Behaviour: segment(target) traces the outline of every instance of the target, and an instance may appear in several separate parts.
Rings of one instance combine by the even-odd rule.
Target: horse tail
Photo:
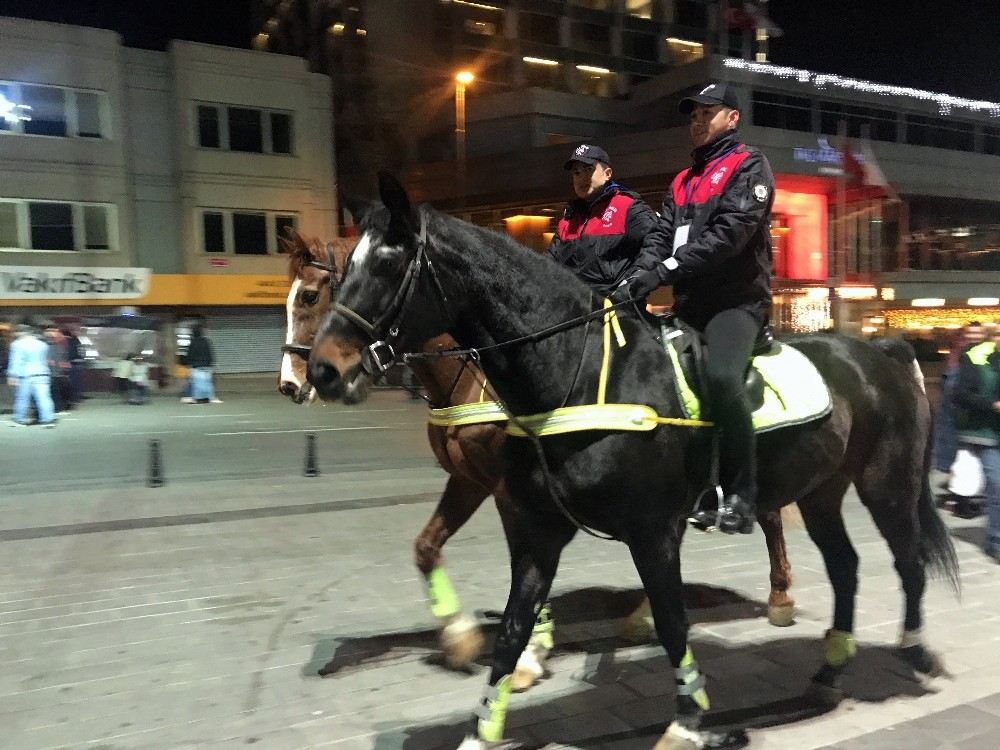
[[[954,591],[960,595],[961,589],[958,558],[950,535],[936,506],[935,498],[932,491],[929,477],[933,440],[933,429],[929,429],[925,449],[921,493],[918,502],[918,516],[920,532],[920,558],[924,565],[947,579]]]

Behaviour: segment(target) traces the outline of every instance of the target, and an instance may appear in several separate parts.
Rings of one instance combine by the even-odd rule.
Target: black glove
[[[643,300],[653,291],[659,287],[662,282],[656,269],[651,270],[644,270],[639,272],[629,280],[628,285],[629,295],[633,298],[639,300]]]

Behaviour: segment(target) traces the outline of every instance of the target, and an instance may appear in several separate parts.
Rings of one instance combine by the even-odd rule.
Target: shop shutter
[[[280,348],[285,341],[285,310],[263,309],[231,311],[212,311],[206,315],[207,333],[213,347],[216,362],[215,369],[221,373],[279,373],[281,354]]]

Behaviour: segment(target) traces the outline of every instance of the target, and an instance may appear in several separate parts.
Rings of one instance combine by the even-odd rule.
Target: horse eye
[[[301,294],[301,298],[303,303],[310,306],[315,304],[319,296],[319,292],[315,290],[304,290]]]

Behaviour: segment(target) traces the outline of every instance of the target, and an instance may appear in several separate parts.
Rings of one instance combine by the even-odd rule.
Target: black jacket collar
[[[588,199],[575,198],[569,203],[566,211],[567,217],[576,214],[590,215],[597,204],[604,202],[616,195],[622,192],[627,192],[622,186],[612,180],[605,184],[603,188],[592,197]]]
[[[699,171],[707,163],[728,151],[742,144],[741,143],[735,130],[730,130],[719,136],[716,140],[697,148],[692,152],[693,162],[693,171]]]

